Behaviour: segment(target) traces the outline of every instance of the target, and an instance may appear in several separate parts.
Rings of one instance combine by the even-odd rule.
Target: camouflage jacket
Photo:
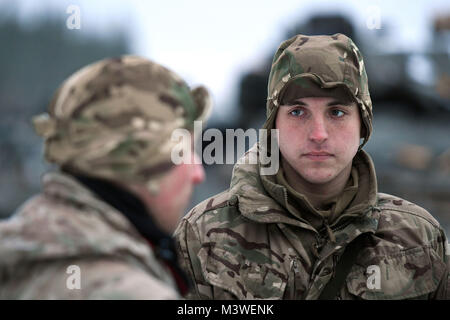
[[[375,171],[369,156],[361,150],[363,160],[369,168],[370,173],[368,181],[370,185],[366,201],[343,212],[330,227],[335,237],[332,241],[325,229],[316,231],[307,221],[295,217],[286,210],[287,194],[283,186],[272,184],[259,174],[258,165],[236,163],[229,189],[204,201],[192,209],[183,219],[175,232],[181,263],[195,283],[195,288],[188,297],[204,299],[317,299],[325,286],[334,274],[336,264],[348,244],[361,234],[366,234],[363,247],[359,253],[336,299],[449,299],[449,250],[446,237],[438,223],[427,211],[412,203],[390,195],[377,192]],[[257,144],[244,157],[248,157],[250,152],[258,152]]]
[[[43,178],[43,192],[29,200],[9,219],[0,223],[0,299],[174,299],[179,298],[174,280],[165,266],[157,260],[151,247],[123,215],[104,202],[70,176],[57,172],[46,174]],[[78,266],[80,289],[74,277],[76,273],[72,266]]]

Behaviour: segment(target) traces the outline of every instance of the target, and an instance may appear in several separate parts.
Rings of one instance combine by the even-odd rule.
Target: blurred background
[[[205,0],[127,1],[0,0],[0,218],[9,216],[24,201],[39,190],[41,174],[52,167],[43,160],[43,147],[40,138],[34,134],[29,120],[34,115],[45,111],[53,93],[64,79],[82,66],[100,59],[125,54],[137,54],[164,64],[185,78],[191,86],[206,84],[214,97],[214,109],[207,127],[220,129],[259,128],[264,123],[267,80],[272,56],[282,41],[298,33],[311,34],[325,34],[344,33],[352,38],[364,55],[374,108],[374,134],[365,148],[374,158],[380,191],[393,194],[417,203],[431,212],[450,234],[450,3],[446,1],[349,1],[247,0],[209,1]],[[232,165],[205,165],[207,179],[194,193],[191,206],[206,198],[226,189],[229,185]]]

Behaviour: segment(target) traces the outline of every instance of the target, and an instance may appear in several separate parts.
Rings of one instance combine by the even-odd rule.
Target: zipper
[[[327,231],[327,234],[329,238],[332,243],[336,243],[336,238],[334,234],[332,229],[331,228],[328,223],[328,220],[326,219],[324,219],[323,223],[324,223],[326,231]]]
[[[284,200],[285,201],[284,204],[285,210],[291,214],[292,214],[289,210],[288,208],[289,206],[288,200],[287,189],[283,187],[282,190],[283,190]],[[303,219],[299,217],[298,220],[303,223],[311,227],[309,228],[302,227],[308,230],[312,231],[317,234],[318,234],[318,231],[306,221]],[[294,216],[296,216],[295,214]]]
[[[346,218],[354,217],[358,217],[362,215],[354,214],[352,211],[351,213],[347,213],[337,218],[336,220],[331,226],[336,226],[341,219],[341,218],[348,217]],[[376,210],[376,211],[381,212],[381,209],[377,206],[369,206],[363,213],[363,215],[366,215],[368,212]],[[337,231],[338,231],[343,229],[351,223],[351,221],[348,222],[348,223],[338,226],[332,230]]]

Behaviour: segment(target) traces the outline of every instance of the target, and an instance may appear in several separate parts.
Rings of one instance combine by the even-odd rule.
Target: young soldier
[[[177,245],[183,265],[196,285],[190,297],[209,299],[449,299],[449,252],[446,236],[436,220],[424,209],[410,202],[388,194],[378,193],[375,170],[370,156],[361,149],[372,133],[372,107],[362,55],[352,40],[341,34],[330,36],[310,36],[298,35],[282,43],[274,56],[268,86],[267,119],[263,128],[279,130],[280,169],[273,175],[262,175],[263,165],[241,160],[234,168],[229,189],[197,205],[182,221],[176,231]],[[259,142],[244,155],[244,160],[259,158],[258,154],[272,149]]]
[[[68,78],[56,93],[47,114],[34,118],[36,132],[45,138],[45,152],[47,160],[58,165],[58,170],[44,175],[42,192],[28,201],[8,220],[0,223],[0,299],[177,299],[186,289],[186,279],[178,265],[173,240],[170,236],[189,201],[193,185],[204,180],[204,171],[200,165],[181,164],[176,166],[171,162],[172,130],[179,128],[192,129],[194,120],[204,119],[210,107],[207,91],[202,87],[190,90],[185,82],[168,69],[141,57],[126,56],[115,59],[106,59],[85,67]]]

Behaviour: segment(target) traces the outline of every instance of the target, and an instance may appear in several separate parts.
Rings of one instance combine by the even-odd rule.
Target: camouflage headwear
[[[156,181],[173,166],[170,156],[172,148],[177,142],[171,141],[171,135],[174,129],[181,128],[192,129],[195,120],[205,120],[210,112],[210,97],[204,86],[190,90],[187,84],[174,73],[166,68],[144,58],[133,56],[123,56],[118,58],[102,60],[82,68],[67,79],[58,90],[49,106],[48,114],[39,115],[33,119],[36,132],[45,138],[45,154],[48,161],[67,167],[87,175],[117,181],[147,184],[152,191],[157,187]]]
[[[263,128],[272,129],[279,105],[288,86],[293,85],[298,87],[299,97],[316,96],[332,96],[339,93],[346,92],[358,105],[365,130],[364,141],[360,148],[368,141],[372,131],[372,104],[369,92],[367,75],[365,69],[362,55],[351,39],[341,33],[330,36],[313,36],[297,35],[283,42],[278,49],[274,56],[269,77],[267,107],[267,119]]]

